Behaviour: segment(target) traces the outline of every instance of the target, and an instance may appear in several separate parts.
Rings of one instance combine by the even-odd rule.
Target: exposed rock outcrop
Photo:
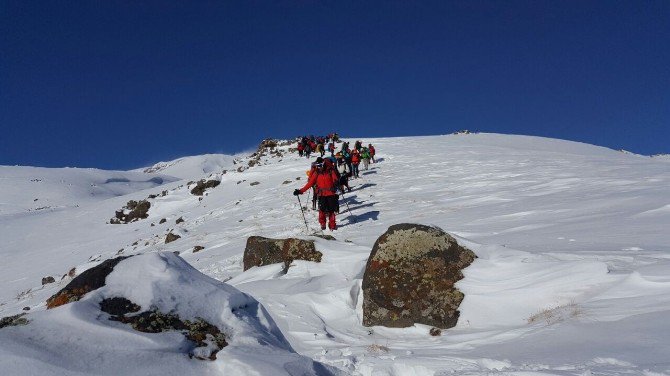
[[[124,297],[115,297],[102,300],[100,304],[101,311],[110,314],[110,320],[117,321],[128,324],[137,331],[148,333],[157,333],[169,331],[181,331],[187,338],[195,344],[194,348],[189,351],[189,356],[204,360],[215,360],[217,352],[227,345],[224,334],[215,326],[202,319],[198,319],[191,321],[181,319],[177,314],[163,313],[155,309],[136,314],[142,308]],[[132,313],[132,316],[125,316]]]
[[[320,262],[323,254],[316,249],[313,241],[292,238],[286,239],[274,239],[257,236],[253,236],[248,238],[243,257],[243,262],[245,271],[254,266],[260,266],[278,263],[283,263],[287,266],[292,261],[296,259],[316,262]]]
[[[139,202],[134,200],[130,200],[123,208],[115,213],[115,217],[110,220],[110,224],[125,224],[139,220],[144,219],[148,217],[148,212],[151,206],[151,204],[146,200],[140,200]]]
[[[198,196],[203,196],[205,190],[217,187],[222,182],[219,180],[209,180],[201,179],[200,181],[196,182],[196,186],[191,189],[191,194]]]
[[[472,251],[459,245],[454,238],[439,228],[413,224],[398,224],[391,227],[377,239],[367,263],[362,284],[364,298],[363,307],[363,324],[367,326],[380,325],[390,327],[407,327],[417,323],[433,326],[439,328],[449,328],[456,325],[459,315],[458,307],[465,296],[453,285],[463,277],[462,270],[473,262],[476,256]]]
[[[17,326],[24,325],[28,324],[29,321],[24,317],[27,313],[23,313],[12,316],[6,317],[0,319],[0,329],[10,326]]]
[[[167,234],[165,240],[165,244],[175,241],[181,238],[181,236],[174,234],[170,232],[170,233]]]
[[[109,259],[94,267],[85,271],[75,278],[61,290],[52,296],[47,301],[47,309],[54,308],[71,302],[80,300],[85,294],[104,286],[106,277],[110,274],[118,263],[124,259],[128,258],[128,256],[123,256],[112,259]]]

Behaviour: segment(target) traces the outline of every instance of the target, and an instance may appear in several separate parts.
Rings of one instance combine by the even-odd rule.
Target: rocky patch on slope
[[[248,238],[243,257],[243,262],[245,271],[254,266],[262,266],[277,263],[284,263],[286,270],[293,260],[303,260],[317,262],[321,262],[322,253],[316,250],[315,246],[313,241],[292,238],[284,239],[274,239],[257,236],[253,236]]]

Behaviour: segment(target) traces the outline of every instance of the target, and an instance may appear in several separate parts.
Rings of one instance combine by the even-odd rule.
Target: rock
[[[459,315],[458,307],[465,296],[453,286],[459,280],[463,278],[462,269],[468,266],[477,257],[472,251],[457,244],[454,238],[439,228],[413,224],[398,224],[391,227],[377,239],[367,263],[362,283],[363,295],[363,324],[367,326],[380,325],[388,327],[407,327],[417,323],[433,326],[439,328],[450,328],[456,325]]]
[[[133,303],[129,300],[122,297],[106,298],[100,302],[100,309],[108,314],[118,316],[136,312],[140,311],[141,307]]]
[[[144,219],[148,217],[148,212],[151,205],[148,201],[144,200],[139,201],[130,200],[122,210],[115,212],[115,217],[109,220],[111,224],[125,224],[139,220]]]
[[[197,182],[195,187],[191,189],[190,193],[197,196],[201,196],[203,195],[205,190],[210,188],[214,188],[220,185],[221,181],[217,180],[207,180],[203,179]]]
[[[159,222],[159,224],[162,224],[167,222],[167,219],[166,218],[162,218]]]
[[[29,321],[26,318],[22,317],[26,315],[26,313],[23,313],[12,316],[6,317],[0,319],[0,329],[10,326],[14,326],[27,325]]]
[[[261,182],[256,182],[258,181],[250,183],[250,187],[251,186],[259,185],[260,183]]]
[[[292,238],[286,239],[273,239],[257,236],[253,236],[248,238],[243,257],[243,263],[245,271],[254,266],[262,266],[277,263],[283,263],[287,266],[292,261],[297,259],[316,262],[320,262],[322,257],[322,253],[316,250],[313,241]]]
[[[324,234],[314,233],[310,236],[313,236],[321,238],[327,240],[335,240],[337,239],[333,236],[328,234]]]
[[[284,185],[292,183],[292,181],[290,180],[285,180],[282,184]]]
[[[118,258],[109,259],[94,267],[85,271],[75,278],[64,288],[52,296],[47,301],[47,309],[54,308],[71,302],[80,300],[85,294],[104,286],[106,277],[111,273],[116,265],[122,260],[129,256],[116,257]]]
[[[29,311],[31,308],[27,306],[25,308],[24,306],[22,310],[25,311]]]
[[[442,330],[438,328],[434,327],[432,328],[431,328],[429,332],[431,336],[441,336],[442,332]]]
[[[167,234],[165,240],[165,244],[167,244],[176,240],[180,238],[181,238],[181,236],[174,234],[170,232],[170,233]]]
[[[202,360],[216,360],[216,354],[223,348],[228,345],[224,334],[215,326],[200,318],[196,318],[194,321],[182,320],[178,315],[152,310],[129,316],[124,316],[128,313],[133,313],[139,311],[140,307],[125,298],[104,299],[100,306],[102,310],[110,314],[110,320],[117,321],[128,324],[135,330],[146,333],[157,333],[169,331],[181,331],[188,340],[194,342],[196,347],[189,351],[189,356]]]
[[[68,276],[72,278],[75,277],[76,273],[76,267],[71,268],[68,272],[67,275]]]
[[[184,221],[183,217],[179,217],[176,221],[176,225],[177,224],[184,222]]]
[[[44,285],[55,282],[55,278],[51,276],[47,276],[42,278],[42,285]]]
[[[192,253],[195,253],[199,252],[199,251],[204,249],[205,247],[197,245],[198,246],[194,246]]]

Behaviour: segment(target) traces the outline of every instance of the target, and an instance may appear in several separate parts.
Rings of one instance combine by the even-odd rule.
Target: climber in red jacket
[[[303,188],[294,190],[293,194],[297,196],[307,191],[310,187],[315,186],[318,195],[319,209],[319,222],[323,231],[326,227],[326,217],[328,217],[328,226],[330,230],[336,230],[336,215],[339,211],[338,189],[339,179],[337,174],[330,159],[325,159],[323,163],[317,165],[316,173],[310,174],[309,180]]]

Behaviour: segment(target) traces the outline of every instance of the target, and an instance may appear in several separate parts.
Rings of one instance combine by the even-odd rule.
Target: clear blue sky
[[[574,140],[646,154],[670,152],[670,1],[540,1],[307,1],[56,1],[0,0],[0,165],[70,166],[129,169],[180,156],[216,152],[233,153],[255,146],[263,137],[290,137],[306,133],[323,134],[333,131],[356,138],[413,135],[447,134],[457,130],[537,135]]]

